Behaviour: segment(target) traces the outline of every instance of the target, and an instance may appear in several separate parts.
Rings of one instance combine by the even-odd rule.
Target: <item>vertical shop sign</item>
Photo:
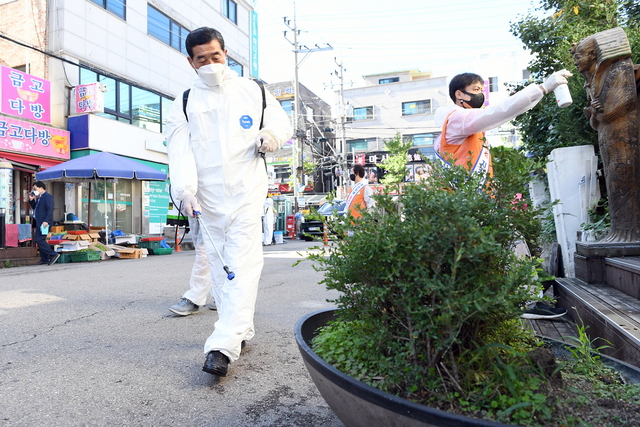
[[[72,91],[72,97],[71,114],[76,115],[90,113],[104,113],[104,93],[101,88],[102,84],[95,82],[88,84],[76,86]]]
[[[258,15],[255,11],[251,11],[251,47],[251,75],[255,78],[259,78],[259,69],[258,36]]]

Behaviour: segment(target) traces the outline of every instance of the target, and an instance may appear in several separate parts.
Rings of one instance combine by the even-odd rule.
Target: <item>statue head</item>
[[[584,39],[579,43],[573,43],[570,51],[573,56],[575,65],[582,74],[586,74],[593,75],[597,62],[597,47],[595,38],[591,36]]]

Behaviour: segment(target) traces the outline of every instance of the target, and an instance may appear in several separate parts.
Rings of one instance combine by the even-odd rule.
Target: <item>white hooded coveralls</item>
[[[273,201],[271,198],[267,198],[264,205],[263,222],[263,245],[270,245],[273,240],[273,236],[275,219],[275,215],[273,207]]]
[[[210,87],[199,78],[195,78],[190,92],[186,110],[189,120],[185,118],[180,96],[173,104],[167,120],[166,133],[171,183],[175,196],[181,200],[188,194],[195,195],[202,209],[202,225],[207,228],[214,242],[209,241],[206,231],[202,233],[212,276],[212,293],[218,307],[218,319],[213,332],[204,345],[204,354],[217,349],[233,362],[239,358],[242,341],[251,339],[254,334],[253,320],[258,284],[263,265],[262,244],[262,208],[267,194],[268,184],[264,161],[258,154],[255,140],[258,133],[268,132],[280,147],[293,134],[289,118],[273,96],[266,91],[267,106],[264,112],[264,128],[259,130],[262,113],[262,92],[257,83],[239,76],[227,67],[224,79],[219,86]],[[235,277],[229,281],[221,261],[214,249],[213,242]]]

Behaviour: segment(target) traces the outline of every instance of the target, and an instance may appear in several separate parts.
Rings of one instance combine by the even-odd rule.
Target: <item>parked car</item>
[[[325,221],[329,224],[329,232],[331,233],[330,223],[338,218],[344,217],[346,213],[346,202],[341,200],[332,200],[334,201],[324,203],[317,211],[317,213],[325,217]],[[307,219],[305,218],[300,225],[298,237],[307,241],[313,240],[313,236],[323,236],[323,232],[324,222],[316,219]]]

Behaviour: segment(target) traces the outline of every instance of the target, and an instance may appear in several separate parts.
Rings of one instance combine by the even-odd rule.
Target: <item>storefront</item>
[[[68,185],[65,198],[73,200],[71,210],[78,218],[94,228],[107,226],[109,230],[120,230],[126,233],[146,235],[161,235],[166,223],[170,200],[167,182],[150,182],[124,179],[120,179],[115,182],[87,182]],[[93,114],[85,114],[69,117],[68,124],[71,141],[72,159],[104,151],[135,160],[164,173],[168,173],[166,146],[162,134]]]

